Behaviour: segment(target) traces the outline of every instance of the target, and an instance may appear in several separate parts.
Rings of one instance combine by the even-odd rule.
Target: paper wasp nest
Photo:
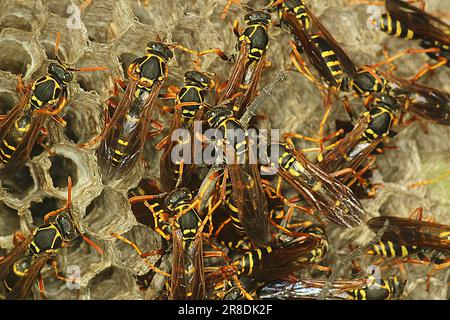
[[[122,234],[137,243],[143,251],[159,249],[161,238],[154,232],[136,222],[127,199],[127,192],[144,176],[158,176],[159,155],[153,147],[163,136],[159,136],[147,142],[144,156],[149,166],[138,165],[127,180],[113,186],[104,186],[99,176],[94,148],[78,149],[75,144],[86,142],[99,133],[103,124],[104,101],[110,97],[114,78],[122,78],[130,62],[144,53],[146,43],[159,37],[166,43],[179,43],[196,50],[218,47],[230,55],[235,52],[236,40],[231,30],[231,21],[238,17],[242,27],[244,10],[233,4],[224,22],[219,17],[226,0],[153,0],[147,1],[117,0],[95,0],[77,17],[80,0],[1,0],[0,8],[0,114],[6,114],[19,98],[15,90],[18,74],[23,74],[26,83],[44,74],[50,59],[55,59],[54,46],[57,32],[61,32],[60,53],[64,61],[76,67],[105,66],[109,71],[77,72],[70,88],[70,102],[61,114],[67,122],[65,129],[50,119],[47,124],[52,155],[41,148],[35,148],[32,159],[10,181],[1,181],[0,198],[0,257],[12,248],[12,234],[19,229],[25,233],[42,222],[43,215],[62,206],[67,196],[67,176],[71,176],[74,182],[73,197],[74,212],[84,232],[106,251],[102,258],[81,240],[62,252],[59,263],[63,271],[78,266],[81,273],[81,290],[69,290],[63,282],[54,279],[48,269],[45,273],[47,296],[51,299],[136,299],[156,297],[165,279],[156,275],[149,290],[142,294],[135,284],[134,274],[144,274],[148,269],[132,248],[110,236],[111,231]],[[382,185],[375,199],[363,201],[368,218],[380,215],[406,216],[415,208],[422,207],[426,216],[433,216],[436,222],[450,225],[450,183],[448,179],[433,185],[412,189],[408,185],[422,179],[436,177],[450,169],[450,128],[424,122],[426,130],[417,121],[408,127],[395,129],[399,133],[389,144],[395,148],[378,157],[374,180]],[[383,59],[382,50],[385,46],[392,53],[410,46],[407,41],[395,39],[367,28],[367,5],[349,4],[343,0],[323,0],[311,2],[311,9],[330,30],[356,64],[372,64]],[[282,128],[282,132],[297,132],[310,136],[316,136],[324,109],[320,94],[313,85],[296,72],[291,72],[286,82],[277,87],[262,109],[272,128]],[[425,266],[405,265],[408,277],[407,299],[446,299],[448,270],[432,275],[430,292],[425,291],[426,273],[430,270]],[[280,70],[289,67],[289,35],[274,25],[270,30],[271,41],[268,56],[271,66],[264,71],[260,86],[266,85]],[[347,231],[329,225],[331,250],[328,261],[332,267],[348,251],[348,244],[362,245],[374,235],[363,226]],[[168,85],[181,86],[184,72],[193,68],[191,61],[194,57],[176,50],[174,59],[170,64]],[[202,60],[202,69],[216,74],[224,82],[232,66],[214,55],[207,55]],[[397,62],[399,76],[412,76],[427,59],[425,55],[410,55]],[[449,71],[442,68],[431,76],[426,76],[424,82],[439,89],[450,91]],[[428,0],[426,9],[433,13],[450,14],[450,2]],[[340,103],[336,103],[326,127],[332,133],[335,119],[349,119]],[[167,255],[159,267],[167,271],[170,259]],[[354,110],[362,110],[360,100],[351,100]],[[264,1],[247,1],[249,5],[259,9]],[[160,115],[161,121],[166,124],[169,117]]]

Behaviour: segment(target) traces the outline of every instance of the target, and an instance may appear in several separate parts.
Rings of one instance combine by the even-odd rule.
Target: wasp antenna
[[[71,198],[72,192],[72,180],[70,176],[68,178],[68,191],[67,206],[70,211],[71,205],[71,200],[72,196]]]
[[[61,34],[62,33],[58,32],[57,33],[55,44],[55,56],[59,63],[62,64],[63,64],[63,63],[59,55],[59,46],[61,35]]]
[[[106,67],[93,67],[77,68],[69,67],[71,68],[67,68],[67,70],[75,72],[84,72],[99,71],[103,71],[110,70]]]

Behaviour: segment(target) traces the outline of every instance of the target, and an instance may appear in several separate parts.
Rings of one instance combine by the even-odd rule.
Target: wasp
[[[329,32],[318,19],[304,4],[302,0],[292,0],[278,1],[270,0],[268,6],[273,8],[275,6],[278,11],[281,25],[287,29],[294,37],[294,44],[293,48],[297,60],[302,60],[298,53],[303,52],[306,54],[310,62],[327,84],[334,88],[339,88],[343,80],[345,75],[351,78],[355,77],[357,72],[355,65]]]
[[[184,76],[184,85],[176,96],[176,103],[175,110],[168,136],[169,141],[166,145],[160,161],[160,175],[161,181],[165,190],[172,190],[175,186],[180,174],[180,166],[179,162],[172,159],[172,152],[177,145],[184,144],[190,145],[188,150],[191,150],[191,138],[194,132],[193,121],[201,119],[206,93],[214,86],[214,82],[206,75],[197,71],[187,71]],[[185,163],[184,177],[182,177],[184,186],[188,184],[195,168],[191,165]],[[184,135],[175,140],[173,134],[176,129],[184,129],[183,133],[190,132],[189,136]],[[193,154],[182,156],[186,157],[192,162]]]
[[[239,105],[235,111],[235,114],[238,118],[242,116],[246,108],[253,100],[257,93],[257,85],[259,81],[264,64],[264,59],[269,45],[268,26],[271,21],[271,16],[267,12],[259,11],[253,11],[246,14],[244,19],[247,26],[243,32],[239,34],[237,22],[234,23],[233,30],[238,39],[238,46],[239,52],[230,75],[226,86],[217,104],[233,101],[234,96],[239,92],[241,87],[245,89]]]
[[[197,211],[192,206],[193,194],[188,188],[180,188],[171,192],[164,201],[164,205],[174,219],[172,229],[172,248],[173,258],[170,290],[172,298],[176,300],[181,299],[204,299],[206,295],[205,288],[205,282],[203,272],[203,249],[202,234],[200,229],[201,225],[201,220]]]
[[[184,187],[178,188],[169,193],[163,193],[156,195],[137,196],[129,199],[132,204],[141,201],[155,199],[164,199],[163,208],[165,218],[170,227],[170,237],[172,245],[172,272],[169,274],[158,269],[153,266],[150,266],[153,270],[170,278],[169,290],[171,299],[204,299],[206,294],[203,270],[203,240],[202,238],[204,225],[196,208],[197,201],[190,190]],[[142,258],[146,256],[137,247],[134,243],[117,234],[112,234],[117,238],[133,246]]]
[[[400,108],[396,99],[387,94],[383,94],[379,97],[375,98],[372,108],[363,114],[353,129],[332,149],[325,154],[323,160],[319,162],[319,166],[327,172],[336,172],[340,171],[345,175],[339,179],[346,184],[350,177],[349,173],[355,173],[364,163],[380,143],[384,139],[389,135],[395,116],[396,111]]]
[[[244,276],[253,278],[258,282],[264,282],[273,280],[279,277],[285,277],[297,271],[310,263],[308,253],[320,245],[320,241],[317,237],[300,236],[289,242],[278,246],[265,246],[248,251],[235,259],[228,265],[220,267],[209,267],[205,268],[206,273],[206,284],[208,289],[214,289],[224,279],[234,279],[237,283],[240,277]],[[250,296],[244,292],[246,297]],[[242,290],[242,284],[240,289]]]
[[[252,162],[249,145],[249,139],[247,130],[241,124],[233,115],[233,111],[223,106],[219,106],[209,110],[206,114],[207,121],[212,128],[217,128],[218,133],[220,138],[218,142],[221,154],[225,157],[226,170],[224,171],[225,177],[229,178],[228,183],[231,183],[231,197],[225,202],[231,211],[235,221],[239,220],[240,224],[247,235],[256,244],[263,244],[268,242],[270,236],[267,215],[267,203],[261,183],[257,164]]]
[[[362,68],[358,73],[357,77],[351,81],[346,81],[346,87],[352,89],[356,94],[367,97],[375,93],[386,94],[392,95],[400,104],[405,111],[413,113],[421,117],[442,125],[449,125],[450,113],[450,97],[448,93],[439,90],[435,88],[412,82],[406,79],[384,72],[379,71],[369,68]]]
[[[149,132],[148,126],[152,121],[151,117],[155,101],[168,73],[167,65],[173,57],[173,53],[165,44],[158,42],[148,42],[146,50],[146,55],[135,60],[128,68],[128,73],[130,80],[116,109],[113,116],[101,135],[94,140],[101,138],[100,148],[96,151],[101,173],[105,180],[117,180],[123,178],[133,168],[141,153],[147,137],[156,134]]]
[[[372,275],[371,277],[351,280],[336,280],[333,284],[330,293],[331,299],[346,300],[388,300],[399,299],[403,293],[406,281],[396,276],[392,276],[386,279],[380,279],[378,282]],[[283,280],[277,280],[267,284],[258,292],[261,299],[314,299],[318,298],[325,284],[325,280],[305,279],[294,282]]]
[[[68,199],[65,206],[57,210],[46,214],[44,218],[45,223],[37,228],[27,237],[23,237],[22,241],[5,257],[0,262],[0,279],[7,279],[11,269],[16,268],[25,254],[25,259],[31,259],[31,265],[26,269],[25,274],[21,274],[18,280],[8,294],[7,299],[24,299],[28,296],[29,292],[37,277],[40,277],[40,272],[47,262],[52,261],[52,265],[56,276],[61,279],[68,281],[63,277],[58,274],[56,262],[55,258],[61,248],[66,246],[80,236],[102,255],[103,251],[80,231],[73,218],[71,203],[71,196],[72,182],[69,176],[68,183]],[[41,293],[43,295],[43,288],[42,279],[39,280]],[[54,222],[48,221],[54,216]]]
[[[436,263],[436,269],[442,269],[450,266],[450,258],[447,257],[450,250],[450,227],[445,225],[408,218],[402,218],[390,216],[375,217],[368,221],[367,224],[371,230],[375,231],[379,230],[386,219],[389,219],[390,224],[380,242],[374,245],[367,253],[371,255],[380,255],[384,257],[407,257],[416,253],[421,261]],[[435,253],[431,259],[426,256],[426,252],[434,251]],[[443,259],[439,258],[441,254],[445,257]]]
[[[60,58],[58,52],[60,34],[58,32],[55,45],[55,54],[57,61],[49,64],[47,68],[47,74],[25,87],[20,77],[17,89],[23,95],[18,102],[6,116],[0,117],[0,159],[3,166],[0,173],[5,176],[10,174],[29,159],[32,149],[36,142],[42,143],[47,133],[43,126],[45,120],[49,115],[56,121],[63,125],[67,123],[58,115],[64,108],[68,102],[69,98],[68,86],[73,79],[73,72],[84,71],[89,71],[106,70],[106,68],[99,67],[91,68],[73,68],[66,65]]]
[[[450,25],[418,8],[406,2],[398,0],[388,0],[385,2],[386,12],[377,20],[372,23],[382,31],[388,34],[399,38],[403,38],[408,40],[421,39],[420,46],[426,49],[435,47],[440,50],[437,52],[431,52],[427,53],[431,58],[440,61],[444,64],[449,65],[448,60],[450,53]]]
[[[361,223],[361,219],[364,214],[364,210],[360,202],[349,188],[336,179],[329,175],[318,166],[309,161],[303,154],[294,150],[287,144],[280,143],[278,144],[270,144],[268,148],[268,152],[266,161],[269,165],[264,169],[272,172],[276,168],[276,173],[293,187],[297,191],[303,196],[306,201],[320,213],[324,215],[331,221],[339,225],[349,228],[353,227]]]

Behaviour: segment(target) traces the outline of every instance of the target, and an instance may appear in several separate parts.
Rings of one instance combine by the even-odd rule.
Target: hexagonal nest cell
[[[0,8],[0,115],[7,114],[19,99],[16,89],[17,75],[22,75],[26,84],[44,74],[49,63],[55,60],[55,41],[57,32],[61,33],[59,55],[67,64],[76,68],[102,66],[107,67],[108,71],[74,72],[75,81],[69,84],[69,101],[60,115],[67,123],[65,127],[49,118],[46,124],[49,135],[46,141],[49,150],[39,147],[32,154],[30,160],[10,177],[0,181],[0,257],[13,247],[13,233],[18,230],[28,235],[32,228],[42,224],[44,215],[65,205],[67,198],[67,176],[72,178],[72,209],[78,228],[104,251],[102,256],[84,241],[78,240],[58,255],[58,265],[65,276],[74,270],[79,270],[80,287],[75,290],[60,280],[53,278],[51,268],[44,267],[43,273],[50,299],[137,299],[161,297],[165,282],[164,276],[153,275],[147,292],[142,292],[136,284],[137,278],[152,272],[132,247],[113,237],[112,232],[127,237],[144,250],[159,250],[162,245],[161,237],[134,217],[128,199],[128,192],[144,177],[159,177],[159,153],[153,147],[165,135],[158,135],[147,142],[142,157],[146,162],[141,161],[125,180],[107,185],[101,181],[96,155],[97,143],[81,149],[76,144],[88,143],[102,132],[106,107],[105,101],[111,97],[115,78],[128,79],[127,68],[134,59],[143,55],[147,42],[158,39],[167,43],[179,43],[198,51],[220,47],[229,57],[236,53],[236,39],[232,31],[232,20],[238,19],[242,29],[245,7],[232,4],[224,20],[220,17],[227,0],[194,1],[182,0],[91,0],[1,0]],[[362,201],[369,218],[381,215],[408,216],[415,208],[422,208],[425,216],[443,224],[450,224],[450,182],[445,173],[450,171],[450,128],[419,119],[408,126],[395,127],[396,136],[390,139],[384,154],[378,156],[372,179],[379,187],[375,198]],[[271,62],[263,72],[259,87],[266,85],[282,70],[291,70],[287,79],[275,88],[260,110],[262,122],[273,128],[281,128],[281,133],[296,132],[308,136],[317,136],[324,111],[322,97],[314,85],[294,69],[290,59],[289,34],[276,25],[278,18],[273,14],[267,59]],[[366,26],[371,12],[365,4],[344,0],[305,1],[357,65],[373,64],[384,59],[383,48],[392,54],[419,43],[394,38]],[[448,299],[448,270],[442,270],[431,275],[431,290],[426,289],[427,268],[406,264],[407,282],[404,299]],[[332,269],[347,255],[349,245],[362,245],[374,236],[363,226],[348,230],[329,225],[330,255],[326,261]],[[163,91],[170,85],[182,86],[184,72],[193,69],[193,56],[174,48],[175,57],[169,66],[169,77]],[[214,75],[218,86],[227,79],[234,62],[224,62],[212,53],[201,57],[201,69]],[[396,74],[406,77],[413,75],[428,60],[425,54],[411,54],[396,61]],[[427,74],[419,81],[450,93],[449,69],[444,66]],[[449,20],[450,2],[427,0],[427,11]],[[336,119],[350,120],[344,108],[334,106],[324,129],[328,133],[334,132]],[[439,181],[425,186],[410,188],[411,183],[441,177]],[[354,112],[363,110],[360,101],[349,95],[349,100]],[[170,273],[170,253],[157,265]],[[255,8],[263,8],[264,0],[240,1]],[[165,127],[169,126],[170,114],[158,112]],[[300,142],[302,147],[312,147],[306,142]],[[368,257],[361,257],[360,262],[367,263]],[[158,101],[160,107],[170,102]],[[156,257],[149,260],[156,264]]]

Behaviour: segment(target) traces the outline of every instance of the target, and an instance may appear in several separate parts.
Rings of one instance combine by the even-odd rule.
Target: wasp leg
[[[87,142],[81,144],[77,144],[77,147],[80,148],[91,147],[98,143],[104,136],[109,128],[110,118],[109,111],[109,107],[117,108],[117,105],[111,98],[105,101],[107,106],[104,110],[104,125],[100,133]]]
[[[227,0],[227,2],[222,11],[221,16],[220,14],[220,19],[225,20],[227,14],[232,4],[235,4],[240,6],[240,0]]]
[[[40,133],[40,135],[37,141],[37,143],[43,147],[47,152],[49,155],[50,156],[54,156],[55,154],[48,145],[45,144],[44,141],[47,137],[49,135],[48,131],[44,128],[41,128]]]
[[[243,294],[247,300],[254,300],[254,299],[244,288],[241,282],[237,276],[238,275],[233,275],[232,277],[235,282],[236,285]]]
[[[20,92],[18,93],[24,94],[26,93],[26,89],[27,89],[23,82],[22,75],[20,74],[16,77],[18,78],[18,82],[16,88],[16,92]]]
[[[111,233],[111,235],[119,240],[120,240],[129,245],[134,249],[145,262],[145,263],[149,268],[155,272],[167,277],[170,277],[170,274],[161,270],[149,262],[146,258],[146,253],[143,253],[135,243],[128,239],[120,235],[115,233]]]
[[[74,283],[80,279],[73,279],[65,277],[62,275],[60,273],[58,269],[58,264],[56,260],[52,260],[51,264],[53,271],[55,279],[56,278],[65,282]]]
[[[46,296],[45,295],[45,291],[44,282],[41,274],[39,273],[38,277],[38,281],[39,291],[40,295],[43,300],[47,300]]]
[[[436,183],[447,178],[449,175],[450,177],[450,171],[447,171],[435,178],[421,181],[408,185],[409,188],[416,188],[430,184]]]
[[[155,149],[159,151],[160,151],[164,150],[170,141],[170,136],[168,135],[166,136],[157,144],[156,143]]]
[[[349,116],[351,121],[353,122],[355,118],[355,117],[352,111],[351,105],[347,96],[343,96],[343,103],[344,108]]]
[[[323,91],[324,87],[320,82],[319,80],[314,77],[312,73],[307,66],[305,61],[304,60],[301,56],[296,45],[292,40],[290,44],[292,51],[290,54],[290,58],[294,66],[297,70],[298,72],[304,76],[311,82],[321,91]]]
[[[18,246],[26,237],[25,236],[22,232],[18,231],[16,231],[13,236],[13,242],[14,246]]]
[[[172,44],[171,47],[176,48],[182,51],[195,55],[199,57],[203,56],[207,54],[211,54],[211,53],[215,54],[225,61],[229,61],[230,60],[228,57],[221,49],[217,48],[210,49],[202,51],[196,51],[183,46],[184,45],[176,44]]]
[[[158,96],[158,98],[168,100],[172,100],[176,98],[178,93],[180,92],[180,88],[179,88],[175,86],[169,86],[166,93],[160,93]]]
[[[52,116],[54,116],[61,112],[61,111],[66,105],[68,101],[68,92],[66,88],[63,88],[60,99],[59,100],[56,106],[56,108],[52,108],[52,110],[45,109],[41,110],[34,110],[33,112],[37,114],[46,114]]]
[[[86,11],[86,8],[92,4],[93,0],[86,0],[81,4],[80,4],[79,8],[82,13],[85,9]]]
[[[357,171],[352,168],[346,168],[335,172],[330,175],[334,177],[344,176],[348,174],[354,175],[354,179],[347,184],[348,187],[351,187],[354,183],[357,180],[362,187],[365,187],[367,184],[366,180],[362,177],[367,170],[372,166],[375,161],[375,157],[372,157],[369,161],[367,165],[359,171]],[[348,180],[349,179],[345,179],[344,181]]]
[[[440,57],[438,58],[439,62],[436,63],[431,65],[427,63],[425,63],[421,70],[410,80],[413,84],[414,83],[423,76],[427,73],[432,71],[442,66],[447,64],[448,60],[446,58]]]
[[[386,52],[384,53],[388,58],[370,66],[371,68],[375,69],[383,65],[387,64],[391,65],[392,62],[406,55],[412,54],[429,53],[436,53],[440,52],[439,48],[418,49],[411,48],[407,48],[407,49],[401,51],[394,55],[389,57],[388,53]]]

